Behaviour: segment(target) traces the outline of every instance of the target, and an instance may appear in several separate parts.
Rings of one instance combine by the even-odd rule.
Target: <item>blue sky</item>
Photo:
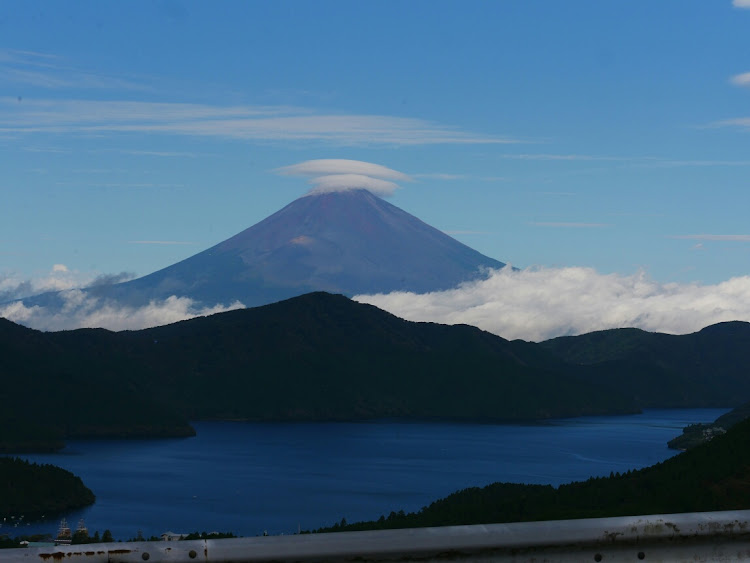
[[[750,274],[750,3],[746,0],[638,0],[633,2],[508,0],[495,2],[12,2],[0,3],[0,192],[3,212],[0,227],[0,289],[64,287],[123,272],[141,276],[196,253],[252,225],[311,189],[303,177],[278,174],[278,169],[313,159],[354,159],[386,166],[408,176],[389,201],[488,255],[521,268],[586,268],[600,276],[645,277],[653,283],[714,286]]]

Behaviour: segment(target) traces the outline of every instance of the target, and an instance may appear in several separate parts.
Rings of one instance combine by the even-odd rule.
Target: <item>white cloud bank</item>
[[[452,290],[423,294],[397,292],[385,295],[359,295],[354,300],[371,304],[408,320],[473,325],[508,339],[539,341],[562,335],[572,335],[613,328],[635,327],[650,331],[680,334],[694,332],[714,323],[735,320],[750,321],[750,276],[737,277],[715,285],[661,283],[651,280],[642,271],[632,275],[601,274],[590,268],[577,267],[532,269],[517,271],[507,268],[491,271],[486,279],[464,284]],[[74,289],[61,293],[65,303],[61,309],[53,310],[38,306],[28,307],[19,301],[0,305],[0,317],[40,330],[59,330],[100,327],[112,330],[134,330],[167,324],[199,316],[203,316],[245,307],[240,302],[210,307],[201,306],[189,298],[175,296],[140,307],[125,306],[89,296],[85,291]],[[116,275],[101,282],[118,281],[120,275]],[[70,274],[58,268],[57,275]]]
[[[733,0],[733,6],[739,8],[750,8],[750,0]]]
[[[635,327],[649,331],[682,334],[694,332],[714,323],[733,320],[750,321],[750,276],[734,278],[715,285],[660,283],[651,280],[642,272],[633,275],[601,274],[592,269],[579,267],[534,269],[515,271],[508,267],[501,270],[492,271],[487,279],[465,284],[451,290],[426,294],[403,293],[399,292],[383,295],[359,295],[354,300],[374,305],[408,320],[473,325],[508,339],[539,341],[562,335],[573,335],[612,328]]]
[[[208,307],[201,306],[189,298],[172,296],[162,301],[153,301],[142,307],[128,306],[91,296],[81,289],[115,284],[134,278],[134,274],[127,272],[112,274],[85,273],[72,270],[63,264],[54,264],[50,271],[34,279],[23,279],[18,274],[0,274],[0,317],[39,330],[52,331],[82,328],[106,328],[112,330],[134,330],[167,324],[199,316],[203,316],[245,307],[238,300],[231,304]],[[62,308],[48,308],[40,306],[26,306],[22,300],[27,297],[48,292],[58,292],[63,302]]]
[[[71,270],[64,264],[54,264],[50,271],[31,279],[24,278],[18,274],[10,272],[0,273],[0,303],[52,291],[62,291],[94,284],[101,285],[107,280],[116,279],[114,283],[132,278],[132,274],[125,273],[103,276],[98,276],[94,273],[87,273]]]
[[[346,191],[356,189],[365,189],[376,195],[383,197],[391,196],[400,186],[391,180],[411,181],[410,176],[381,165],[362,161],[342,159],[316,159],[277,169],[276,172],[282,175],[291,175],[309,177],[308,182],[316,187],[306,195],[322,193]]]
[[[124,330],[135,330],[168,324],[200,316],[204,316],[245,307],[238,300],[229,305],[218,305],[211,307],[200,307],[190,298],[172,296],[162,301],[153,301],[142,307],[126,306],[89,296],[83,291],[75,289],[66,291],[61,294],[64,304],[62,308],[54,311],[38,306],[27,307],[20,301],[0,306],[0,316],[17,323],[40,330],[50,331],[67,330],[77,328],[104,328],[115,331]]]

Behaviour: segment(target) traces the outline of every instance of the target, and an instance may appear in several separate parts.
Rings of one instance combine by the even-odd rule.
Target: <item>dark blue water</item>
[[[349,521],[374,519],[393,510],[413,511],[458,489],[499,481],[556,484],[648,466],[676,454],[665,446],[688,423],[712,421],[728,409],[649,410],[640,415],[579,418],[553,421],[543,425],[500,425],[396,422],[276,424],[201,422],[194,424],[198,434],[195,438],[140,441],[73,441],[59,454],[25,456],[27,460],[58,465],[79,475],[98,497],[95,506],[66,515],[70,525],[83,518],[91,531],[110,529],[117,539],[133,538],[139,530],[147,537],[165,532],[231,531],[238,535],[277,534],[329,525],[345,517]],[[0,533],[57,532],[58,518],[12,529],[6,522]]]

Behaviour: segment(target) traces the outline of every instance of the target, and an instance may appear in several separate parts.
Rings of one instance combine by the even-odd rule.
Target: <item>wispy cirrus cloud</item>
[[[55,68],[61,64],[61,57],[53,54],[27,50],[0,48],[0,65],[11,65],[50,68]]]
[[[527,153],[522,154],[504,154],[500,156],[505,159],[539,161],[623,161],[642,160],[644,157],[631,157],[605,156],[578,154],[553,154],[545,153],[541,154]]]
[[[732,127],[742,128],[745,129],[750,128],[750,117],[742,117],[738,118],[732,118],[716,121],[708,125],[709,128]]]
[[[745,160],[741,161],[737,160],[662,160],[656,161],[652,164],[657,167],[735,167],[750,166],[750,160]]]
[[[562,228],[600,228],[613,226],[611,224],[603,223],[572,222],[530,222],[529,224],[533,226],[545,227]]]
[[[312,109],[282,106],[226,106],[180,103],[38,99],[32,100],[0,97],[0,133],[30,135],[39,133],[60,134],[140,133],[206,137],[254,141],[312,141],[343,145],[373,145],[499,144],[520,142],[512,138],[472,133],[423,119],[377,115],[322,113]]]
[[[436,173],[422,173],[418,174],[414,174],[413,178],[426,179],[443,180],[448,181],[466,179],[470,176],[462,174]]]
[[[576,154],[523,153],[525,154],[504,154],[499,156],[504,159],[527,161],[585,163],[589,162],[596,163],[612,162],[642,167],[719,167],[750,166],[750,160],[734,160],[678,159],[655,156],[611,156]],[[750,127],[750,118],[726,120],[714,123],[710,127],[715,127],[731,125],[742,125]]]
[[[94,135],[124,133],[139,133],[218,138],[257,141],[277,141],[324,142],[341,145],[416,145],[516,143],[521,141],[508,137],[469,132],[437,122],[411,117],[330,112],[298,107],[246,105],[236,106],[140,101],[119,101],[88,99],[32,99],[16,95],[0,99],[0,137],[9,135],[56,134]],[[57,55],[23,50],[0,49],[0,85],[22,84],[50,90],[72,89],[90,91],[105,89],[124,91],[150,91],[152,87],[131,79],[82,70],[67,62],[65,58]]]
[[[730,78],[730,82],[735,85],[742,86],[750,86],[750,72],[747,72],[735,75]]]
[[[181,151],[164,151],[142,150],[116,149],[106,149],[106,152],[115,152],[119,154],[138,156],[147,156],[171,158],[196,158],[202,156],[211,156],[209,154]]]
[[[162,240],[133,240],[127,242],[130,244],[153,245],[194,245],[198,243],[190,241],[184,241]]]
[[[686,235],[673,235],[668,238],[695,240],[718,241],[745,242],[750,242],[750,234],[690,234]]]
[[[418,173],[410,175],[412,178],[420,180],[456,181],[462,181],[497,182],[504,182],[508,180],[508,178],[499,176],[479,176],[468,174],[435,173]]]
[[[80,72],[72,72],[68,70],[58,70],[53,73],[40,71],[5,68],[3,72],[7,81],[25,84],[40,88],[49,89],[104,89],[137,90],[143,91],[150,90],[150,88],[127,80]]]
[[[213,123],[217,120],[230,120],[241,117],[248,118],[275,115],[295,111],[295,108],[268,106],[213,106],[200,104],[127,101],[33,99],[24,99],[20,101],[16,98],[2,97],[0,101],[0,116],[2,116],[3,130],[11,130],[15,132],[70,132],[96,130],[114,130],[123,125],[147,128],[153,126],[172,124],[176,125],[194,122],[199,124],[204,122]]]
[[[38,153],[66,154],[68,154],[71,152],[69,149],[65,149],[57,147],[50,147],[28,146],[24,146],[20,149],[27,152]]]
[[[53,54],[23,50],[11,49],[0,49],[0,75],[3,81],[16,84],[30,85],[34,87],[53,90],[62,89],[111,89],[135,91],[149,91],[151,87],[133,80],[82,70],[66,62],[64,58]]]
[[[168,188],[172,189],[179,188],[184,188],[184,184],[172,183],[151,183],[137,182],[133,183],[117,182],[85,182],[85,183],[73,181],[58,181],[53,183],[57,186],[73,186],[78,187],[83,186],[91,188],[116,189],[151,189],[155,188],[160,189]]]

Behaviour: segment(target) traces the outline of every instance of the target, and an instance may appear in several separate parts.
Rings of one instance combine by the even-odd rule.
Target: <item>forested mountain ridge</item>
[[[23,451],[59,448],[66,437],[147,437],[192,435],[191,419],[289,420],[354,420],[389,417],[503,422],[584,415],[634,412],[643,407],[731,406],[750,396],[750,323],[722,323],[690,335],[674,336],[627,329],[556,339],[539,344],[507,340],[471,326],[408,322],[381,310],[340,296],[319,292],[256,308],[231,311],[154,328],[116,333],[97,328],[44,333],[0,320],[0,451]]]
[[[204,418],[260,420],[349,420],[386,417],[469,420],[508,421],[636,411],[632,402],[580,378],[574,369],[535,344],[519,341],[511,342],[473,327],[408,322],[369,305],[360,304],[339,295],[313,293],[270,305],[224,313],[145,330],[116,333],[96,328],[50,333],[34,331],[5,321],[0,327],[0,376],[3,410],[0,418],[16,421],[12,428],[34,428],[64,437],[189,435],[192,430],[187,421]],[[12,451],[20,445],[13,435],[0,435],[5,451]],[[34,401],[17,401],[13,397],[28,397]]]
[[[631,328],[600,331],[577,336],[556,338],[541,343],[542,347],[569,363],[582,366],[581,376],[607,386],[614,392],[624,393],[642,407],[681,407],[736,406],[750,399],[750,323],[735,321],[712,325],[692,334],[676,335],[653,333]]]
[[[701,359],[729,353],[733,357],[743,353],[742,347],[750,342],[750,323],[742,321],[729,321],[708,326],[697,332],[683,335],[678,335],[650,332],[635,328],[612,329],[592,332],[576,336],[564,336],[551,339],[540,343],[546,348],[570,362],[578,364],[593,364],[609,361],[632,359],[636,357],[646,360],[666,360],[672,362],[682,361],[692,363],[699,363]]]

